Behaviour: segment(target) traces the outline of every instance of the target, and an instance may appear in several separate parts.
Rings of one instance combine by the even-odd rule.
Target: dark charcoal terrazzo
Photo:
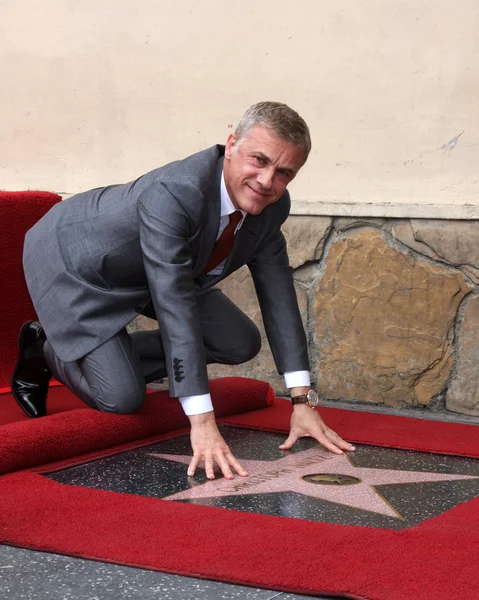
[[[410,470],[427,472],[472,475],[479,475],[479,460],[462,457],[432,454],[379,447],[375,446],[358,446],[356,452],[352,455],[354,458],[354,464],[359,467]]]
[[[398,519],[289,491],[263,494],[248,494],[218,498],[205,498],[181,501],[244,511],[333,523],[399,529],[410,527],[442,513],[458,504],[479,496],[479,479],[471,480],[392,484],[377,486],[376,491],[398,511],[404,520]],[[162,498],[201,484],[207,481],[202,469],[194,478],[187,478],[185,465],[149,455],[151,453],[174,454],[191,454],[189,436],[184,436],[95,461],[47,475],[57,482],[93,488]],[[357,451],[350,456],[351,463],[357,467],[479,476],[479,460],[366,446],[358,446]],[[284,435],[225,427],[221,430],[237,459],[273,461],[286,455],[277,448],[285,439]],[[302,439],[294,446],[294,453],[314,447],[317,443],[310,439]]]

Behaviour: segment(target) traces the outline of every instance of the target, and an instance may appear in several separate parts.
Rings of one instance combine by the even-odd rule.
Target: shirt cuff
[[[189,416],[206,413],[207,412],[213,411],[213,406],[210,393],[206,394],[181,397],[179,399],[181,403],[183,409],[186,415]]]
[[[288,389],[296,387],[310,387],[310,376],[309,371],[303,371],[285,372],[284,375],[285,384]]]

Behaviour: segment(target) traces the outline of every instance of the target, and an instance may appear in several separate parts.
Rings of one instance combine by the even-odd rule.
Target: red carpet
[[[2,476],[0,491],[0,541],[9,544],[187,575],[299,593],[333,595],[373,600],[478,600],[479,579],[475,557],[479,551],[479,500],[472,500],[418,526],[400,531],[326,524],[233,511],[63,485],[45,478],[40,473],[22,472]],[[325,419],[343,435],[356,442],[368,442],[479,457],[477,427],[322,408]],[[277,400],[271,407],[221,419],[230,424],[287,431],[290,411],[287,401]],[[40,419],[35,423],[44,423],[39,439],[45,441],[48,421],[58,443],[59,421],[64,421],[65,431],[73,432],[73,423],[64,418],[69,414],[87,425],[86,413],[100,417],[109,416],[84,409]],[[267,402],[267,387],[256,388],[257,406]],[[1,430],[25,423],[6,424]],[[226,393],[216,396],[227,403]],[[233,392],[235,382],[232,378],[229,391]],[[160,437],[175,436],[178,432],[168,433]],[[460,452],[454,452],[454,444],[458,444]],[[69,433],[69,439],[74,442],[75,434]],[[239,380],[240,388],[247,380]]]
[[[23,275],[22,260],[23,242],[26,231],[30,228],[55,204],[61,200],[60,196],[47,192],[26,191],[22,192],[0,192],[0,248],[1,264],[0,279],[2,283],[2,298],[0,302],[0,330],[1,334],[0,353],[0,393],[9,387],[11,374],[13,370],[17,355],[17,340],[20,327],[25,320],[37,318],[31,302]]]

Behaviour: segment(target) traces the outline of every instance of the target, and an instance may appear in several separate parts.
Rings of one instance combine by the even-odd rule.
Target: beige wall
[[[0,189],[41,188],[67,194],[102,185],[129,180],[150,169],[225,139],[246,107],[260,99],[276,99],[289,103],[304,116],[312,128],[314,152],[293,188],[295,212],[312,213],[479,218],[479,119],[478,114],[479,4],[478,0],[302,0],[296,3],[284,0],[81,0],[0,0],[0,66],[2,90],[0,97]]]

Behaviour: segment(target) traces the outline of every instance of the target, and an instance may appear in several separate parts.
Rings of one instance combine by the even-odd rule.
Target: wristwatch
[[[302,404],[306,404],[312,408],[313,408],[319,405],[319,397],[316,391],[311,389],[305,394],[297,396],[291,398],[292,405]]]

